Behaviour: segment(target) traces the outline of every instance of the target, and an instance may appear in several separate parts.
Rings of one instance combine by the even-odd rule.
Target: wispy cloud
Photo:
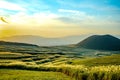
[[[64,22],[68,22],[66,23],[70,22],[68,23],[74,23],[75,24],[80,23],[84,21],[92,20],[96,17],[91,15],[90,15],[85,12],[79,10],[75,10],[63,9],[58,9],[58,12],[62,14],[63,13],[65,14],[58,17],[60,18],[56,18]]]
[[[10,10],[16,10],[25,11],[25,9],[19,5],[5,1],[6,0],[0,0],[0,8]]]
[[[76,10],[72,10],[62,9],[58,9],[59,12],[63,12],[74,13],[78,13],[76,14],[80,13],[80,12]]]

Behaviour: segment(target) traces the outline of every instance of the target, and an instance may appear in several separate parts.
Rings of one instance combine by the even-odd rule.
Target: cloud
[[[111,15],[112,13],[112,15],[117,14],[119,15],[120,13],[120,9],[119,5],[118,5],[114,3],[119,3],[119,0],[106,0],[102,1],[94,0],[76,0],[78,1],[71,0],[67,1],[69,0],[58,0],[57,2],[62,6],[67,6],[64,8],[71,9],[75,9],[80,10],[80,9],[84,11],[84,10],[89,13],[91,14],[92,12],[95,16],[96,15],[100,13],[101,16],[101,14],[104,15],[104,13],[107,13],[107,15]],[[113,4],[110,4],[111,3]]]
[[[16,24],[33,24],[34,25],[38,24],[39,25],[47,23],[50,21],[52,21],[52,19],[57,17],[57,15],[53,13],[48,13],[50,12],[46,13],[47,12],[34,13],[33,15],[29,15],[23,12],[19,12],[21,13],[17,13],[16,15],[12,15],[11,14],[10,19],[13,24],[15,23]]]
[[[80,12],[76,10],[72,10],[62,9],[58,9],[59,12],[63,12],[72,13],[80,13]]]
[[[0,8],[10,10],[15,10],[19,11],[17,10],[21,11],[25,11],[25,9],[19,5],[12,3],[6,1],[0,0]]]
[[[71,24],[72,23],[77,24],[81,23],[85,21],[91,21],[96,17],[91,15],[90,15],[85,12],[76,10],[72,10],[62,9],[58,9],[59,14],[60,13],[65,15],[58,16],[60,17],[56,18],[64,23],[70,23]]]
[[[77,23],[79,21],[77,20],[72,18],[66,17],[59,17],[55,19],[61,21],[64,23],[70,24],[73,23]]]

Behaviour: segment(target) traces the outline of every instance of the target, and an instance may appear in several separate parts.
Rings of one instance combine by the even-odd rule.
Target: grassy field
[[[58,65],[65,64],[80,65],[92,66],[111,65],[120,65],[120,55],[118,54],[109,55],[100,57],[99,56],[97,57],[80,56],[79,54],[78,57],[75,53],[75,55],[67,54],[68,55],[53,54],[36,54],[20,53],[4,52],[0,52],[0,64],[9,64],[20,63],[30,65],[39,65],[44,64],[48,65],[51,64]]]
[[[114,53],[114,55],[101,57],[94,58],[82,59],[76,59],[69,62],[70,63],[74,65],[77,65],[75,64],[80,65],[92,66],[96,66],[107,65],[120,65],[120,55],[118,54],[115,55]]]
[[[120,80],[120,75],[119,77],[120,73],[120,68],[119,64],[118,66],[113,65],[105,66],[98,66],[90,67],[82,65],[58,65],[60,66],[56,65],[57,66],[53,65],[35,65],[37,66],[33,65],[28,65],[16,64],[12,65],[14,64],[9,65],[11,64],[7,65],[0,65],[0,67],[3,71],[4,72],[0,74],[2,74],[7,72],[8,71],[4,71],[2,68],[6,69],[10,68],[8,69],[13,69],[14,72],[14,69],[29,70],[36,72],[37,70],[37,72],[39,71],[43,71],[52,72],[50,71],[55,72],[60,72],[65,74],[72,78],[74,78],[76,80]],[[38,73],[35,75],[34,75],[35,77]],[[13,77],[11,76],[10,76],[11,78]],[[52,73],[51,75],[53,75]],[[18,79],[19,80],[19,76]]]
[[[1,75],[0,80],[71,80],[71,78],[75,79],[76,80],[120,80],[120,56],[119,51],[100,51],[84,49],[68,47],[63,47],[65,46],[59,47],[39,47],[35,48],[31,47],[27,47],[21,46],[23,47],[19,47],[11,46],[13,47],[7,46],[3,46],[5,47],[0,47],[0,77]]]
[[[74,80],[72,79],[71,78],[67,76],[62,73],[56,72],[48,72],[34,71],[20,70],[5,69],[0,69],[0,80]]]

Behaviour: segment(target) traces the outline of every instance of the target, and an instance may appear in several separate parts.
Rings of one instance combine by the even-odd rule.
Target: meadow
[[[71,77],[69,77],[61,73],[57,72],[50,72],[36,71],[21,70],[6,69],[0,69],[0,73],[1,75],[0,80],[74,80],[69,78]]]
[[[82,64],[80,65],[93,66],[98,66],[102,65],[100,66],[105,65],[103,66],[108,65],[120,65],[120,55],[119,55],[114,54],[110,56],[106,56],[94,58],[81,59],[77,59],[69,61],[69,63],[74,64],[72,65],[80,64],[78,65]]]
[[[23,47],[15,47],[3,46],[5,47],[1,47],[0,58],[0,75],[2,75],[1,80],[44,80],[120,80],[120,56],[119,51],[101,51],[84,49],[68,47],[63,46],[61,47],[36,47],[38,48],[27,47],[21,46]],[[25,76],[29,76],[30,77],[25,77]],[[60,74],[59,75],[59,76],[56,75]],[[33,78],[33,79],[31,78],[32,76]],[[16,77],[14,76],[17,75]]]
[[[50,71],[55,72],[59,72],[63,73],[72,78],[76,80],[120,80],[120,75],[119,77],[120,73],[120,66],[118,65],[101,66],[88,67],[83,65],[55,65],[57,66],[53,65],[31,65],[15,64],[11,64],[7,65],[0,65],[0,68],[3,69],[3,68],[6,69],[13,69],[14,72],[14,69],[26,70],[37,71],[41,71],[52,72]],[[2,72],[1,75],[3,74]],[[5,75],[7,75],[6,73]],[[3,71],[4,73],[4,70]]]

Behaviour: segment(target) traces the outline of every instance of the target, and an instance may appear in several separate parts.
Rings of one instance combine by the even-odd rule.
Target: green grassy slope
[[[99,66],[90,67],[82,65],[58,65],[60,66],[49,65],[33,66],[24,65],[18,64],[20,65],[16,64],[12,64],[10,65],[0,65],[0,68],[3,68],[2,71],[0,71],[0,75],[2,75],[3,77],[2,79],[0,79],[1,80],[4,80],[4,78],[4,77],[9,76],[9,75],[6,75],[7,74],[10,74],[10,76],[10,79],[5,79],[5,80],[11,80],[15,80],[14,77],[16,78],[17,75],[18,77],[18,79],[16,80],[29,80],[29,77],[28,79],[24,79],[24,75],[30,77],[30,80],[32,79],[33,80],[72,80],[70,79],[66,79],[63,76],[61,77],[65,79],[59,79],[58,77],[55,77],[55,79],[54,78],[50,79],[48,76],[47,79],[45,75],[49,76],[52,75],[53,75],[55,74],[51,73],[51,71],[56,72],[60,72],[65,74],[71,77],[71,78],[75,78],[75,80],[120,80],[120,67],[119,65]],[[12,69],[21,69],[26,70],[24,69],[28,70],[36,70],[32,72],[33,71],[28,72],[30,73],[24,72],[19,72],[22,70],[18,70],[15,74],[15,72],[11,70],[11,71],[12,72],[8,73],[9,71],[8,69],[6,70],[3,69],[7,68]],[[41,74],[37,72],[39,71],[47,71],[47,75],[46,72],[44,76],[43,74],[45,73],[42,73],[42,77],[44,79],[39,78],[41,79],[37,79],[37,76],[38,78]],[[13,73],[13,79],[11,79],[12,76],[11,73],[12,75]],[[50,75],[48,73],[49,70],[50,74]],[[5,74],[5,75],[3,75],[1,74]],[[35,78],[35,79],[32,78],[36,77]],[[29,74],[31,75],[26,75]],[[20,74],[20,78],[19,76]]]
[[[20,70],[5,69],[0,69],[0,76],[1,74],[0,80],[71,80],[73,79],[69,79],[71,78],[61,73],[55,72],[46,72],[34,71]]]
[[[72,59],[71,64],[75,64],[73,65],[77,64],[82,65],[80,64],[88,66],[93,66],[106,65],[120,65],[120,54],[116,54],[116,55],[107,56],[96,58],[90,58],[81,60],[79,59],[73,60]]]

